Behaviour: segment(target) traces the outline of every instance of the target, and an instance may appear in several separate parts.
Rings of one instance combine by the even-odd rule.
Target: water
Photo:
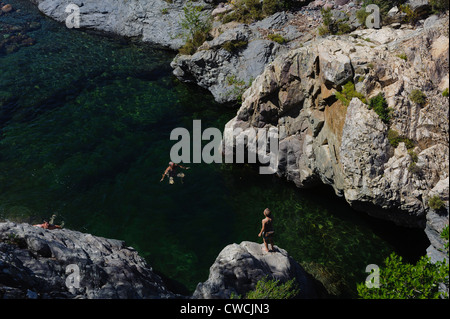
[[[276,244],[285,249],[310,272],[328,282],[338,296],[348,296],[354,294],[356,282],[364,281],[366,265],[383,261],[393,250],[412,260],[425,253],[426,243],[423,231],[403,229],[354,211],[326,187],[313,190],[300,190],[273,176],[258,175],[256,169],[247,165],[191,164],[183,183],[178,179],[174,185],[159,181],[168,162],[170,149],[175,142],[169,140],[170,132],[177,127],[191,128],[193,119],[202,119],[202,127],[222,127],[237,111],[215,103],[210,94],[198,88],[180,83],[172,76],[169,64],[175,54],[118,39],[79,30],[71,30],[41,15],[26,0],[10,0],[11,4],[21,11],[0,16],[0,39],[19,33],[10,26],[25,27],[23,45],[12,53],[0,52],[0,218],[35,223],[56,215],[56,223],[65,222],[65,227],[101,236],[125,240],[128,245],[134,247],[167,282],[170,288],[181,293],[191,293],[198,283],[207,279],[209,269],[218,254],[226,245],[247,240],[262,242],[258,237],[264,208],[270,207],[276,219]],[[33,39],[35,44],[30,46],[26,37]]]

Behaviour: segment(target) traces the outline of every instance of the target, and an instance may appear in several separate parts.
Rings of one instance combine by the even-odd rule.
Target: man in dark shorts
[[[273,221],[273,217],[269,208],[266,208],[263,213],[265,217],[262,221],[262,228],[259,234],[258,233],[258,237],[263,237],[264,245],[264,250],[268,252],[270,251],[274,251],[274,247],[273,238],[274,234]],[[273,249],[269,250],[268,244],[270,243]]]
[[[169,162],[169,165],[164,172],[160,181],[161,182],[163,181],[166,175],[169,177],[169,182],[170,184],[174,184],[174,177],[176,176],[181,178],[181,179],[185,176],[184,173],[180,173],[176,174],[176,170],[178,167],[184,169],[189,169],[189,167],[185,167],[181,165],[176,164],[172,162]]]

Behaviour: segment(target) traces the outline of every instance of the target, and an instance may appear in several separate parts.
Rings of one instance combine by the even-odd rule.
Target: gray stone
[[[284,282],[288,281],[295,278],[297,284],[300,290],[299,298],[317,298],[321,296],[323,289],[311,276],[307,274],[303,268],[288,255],[286,251],[276,246],[274,252],[262,252],[263,245],[252,242],[245,241],[240,244],[232,244],[225,247],[220,253],[211,267],[209,276],[207,281],[199,283],[193,295],[193,298],[204,299],[229,299],[231,294],[240,295],[244,295],[255,288],[258,281],[266,277]]]
[[[0,223],[0,297],[32,298],[98,298],[102,299],[119,298],[173,298],[177,296],[166,289],[160,277],[154,273],[141,256],[133,249],[125,246],[123,241],[108,239],[66,229],[45,230],[28,224],[18,224],[10,222]],[[67,267],[77,267],[80,273],[80,287],[71,287],[65,283],[70,273],[66,273]]]

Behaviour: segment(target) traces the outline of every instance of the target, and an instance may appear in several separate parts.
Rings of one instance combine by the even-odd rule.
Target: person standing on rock
[[[263,237],[264,245],[264,250],[268,252],[274,250],[273,236],[274,234],[273,221],[273,217],[271,212],[269,208],[266,208],[263,213],[265,217],[262,221],[262,228],[259,234],[258,233],[258,237]],[[269,250],[268,244],[270,243],[273,249]]]

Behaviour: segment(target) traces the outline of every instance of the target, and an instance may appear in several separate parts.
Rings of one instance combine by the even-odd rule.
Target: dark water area
[[[171,74],[170,62],[176,55],[118,38],[70,29],[41,15],[27,0],[10,0],[16,11],[0,16],[0,39],[10,41],[0,52],[0,219],[34,223],[49,219],[55,213],[55,223],[64,223],[65,227],[100,236],[124,240],[128,246],[134,247],[177,293],[192,293],[198,283],[207,279],[210,267],[221,250],[227,245],[245,240],[263,242],[258,236],[264,208],[269,207],[274,212],[276,232],[275,244],[285,249],[309,271],[320,277],[339,278],[352,292],[356,291],[356,283],[364,281],[366,264],[380,264],[393,250],[412,262],[424,253],[428,243],[422,230],[400,228],[388,222],[377,220],[354,210],[327,187],[309,190],[300,190],[275,176],[259,175],[256,168],[246,165],[216,164],[191,164],[183,181],[176,179],[173,185],[159,180],[170,159],[169,152],[175,141],[170,141],[170,132],[179,126],[191,130],[194,120],[201,120],[203,128],[214,127],[223,130],[225,123],[235,116],[236,110],[217,104],[209,93],[194,86],[181,83]]]

